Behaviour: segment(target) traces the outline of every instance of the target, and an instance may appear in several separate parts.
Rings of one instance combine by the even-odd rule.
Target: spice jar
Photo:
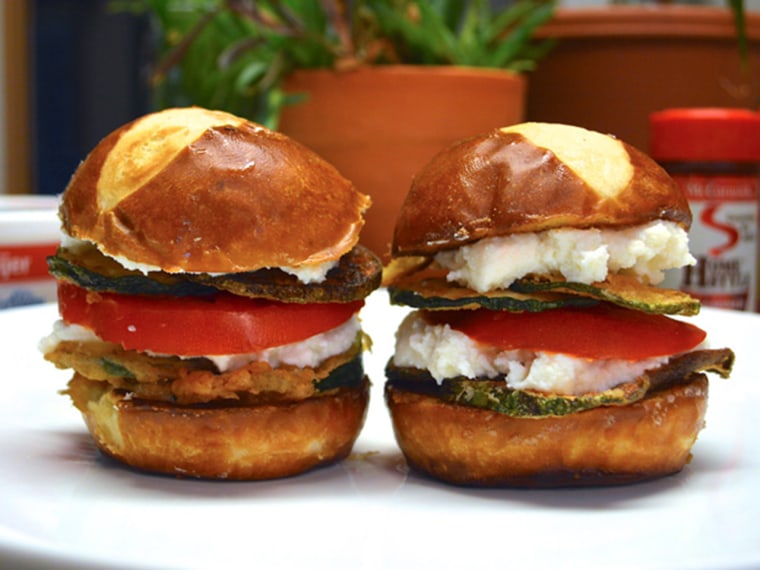
[[[47,256],[54,254],[61,238],[57,196],[0,195],[0,309],[12,308],[30,304],[56,301],[56,283],[49,273],[46,260]]]
[[[675,285],[710,306],[740,310],[757,311],[760,297],[758,239],[758,200],[760,181],[760,113],[744,109],[696,108],[665,109],[650,115],[650,155],[657,160],[682,188],[689,202],[693,217],[692,226],[689,233],[690,249],[697,263],[682,269]]]

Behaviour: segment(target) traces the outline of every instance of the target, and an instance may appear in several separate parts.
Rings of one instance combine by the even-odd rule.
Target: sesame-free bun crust
[[[691,214],[686,200],[678,186],[656,162],[637,149],[613,137],[573,126],[547,123],[522,123],[461,141],[440,152],[416,175],[397,219],[392,246],[393,256],[428,255],[488,237],[558,228],[618,227],[641,224],[658,219],[673,221],[688,229],[691,222]]]
[[[369,397],[369,383],[367,379],[359,387],[341,389],[337,393],[289,403],[277,403],[254,406],[182,406],[129,398],[121,390],[92,388],[93,382],[75,377],[69,385],[69,392],[77,408],[81,411],[92,438],[101,452],[136,469],[168,475],[209,479],[262,480],[291,476],[347,457],[364,423]]]
[[[315,264],[337,259],[356,245],[370,199],[358,192],[333,166],[299,143],[283,135],[226,113],[193,107],[163,110],[140,118],[115,130],[101,141],[78,168],[63,195],[61,211],[64,229],[72,237],[90,241],[110,256],[172,272],[238,272],[273,267]]]
[[[432,396],[412,393],[386,385],[386,402],[389,408],[397,441],[410,466],[430,476],[452,484],[477,486],[555,487],[627,484],[680,472],[690,457],[690,451],[703,425],[707,405],[708,385],[706,377],[700,373],[692,382],[652,393],[642,400],[630,405],[602,407],[558,417],[532,418],[516,418],[485,410],[444,402]]]

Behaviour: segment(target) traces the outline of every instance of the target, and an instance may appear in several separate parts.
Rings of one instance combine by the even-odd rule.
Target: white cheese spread
[[[643,282],[655,285],[663,281],[665,270],[695,264],[695,260],[688,250],[688,233],[674,222],[656,221],[644,225],[621,229],[576,229],[564,228],[484,239],[457,249],[438,253],[434,259],[448,271],[448,280],[468,286],[480,292],[509,287],[514,281],[531,273],[544,274],[558,272],[569,281],[588,284],[604,280],[610,272],[632,274]]]
[[[413,312],[406,317],[397,331],[395,352],[392,363],[399,367],[411,367],[427,370],[440,385],[444,379],[459,376],[471,378],[494,378],[503,374],[509,387],[516,389],[530,389],[557,394],[572,395],[600,392],[634,379],[647,370],[655,368],[667,362],[667,356],[634,361],[620,360],[595,360],[575,357],[565,354],[516,350],[502,351],[495,347],[477,343],[461,332],[452,329],[447,325],[429,325],[419,312]]]
[[[298,278],[300,282],[306,284],[315,283],[319,283],[325,280],[327,273],[338,264],[337,259],[320,264],[295,267],[283,266],[276,268],[281,270]],[[144,274],[151,272],[162,271],[161,267],[134,262],[122,256],[116,256],[108,255],[128,270],[140,271]],[[207,273],[210,275],[222,275],[218,273]]]
[[[338,265],[339,261],[337,259],[320,264],[308,266],[293,267],[283,266],[279,267],[279,269],[287,273],[296,276],[303,284],[316,283],[320,283],[324,281],[328,272],[334,267]]]
[[[67,341],[78,342],[91,342],[98,341],[102,342],[91,329],[79,325],[71,324],[66,324],[63,320],[58,320],[53,323],[53,330],[49,335],[41,339],[38,344],[38,348],[42,354],[47,354],[55,350],[59,343]]]

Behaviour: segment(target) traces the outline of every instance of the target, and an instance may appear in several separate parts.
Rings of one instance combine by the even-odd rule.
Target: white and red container
[[[38,303],[56,301],[56,289],[55,282],[48,273],[46,258],[55,252],[61,237],[57,198],[45,196],[10,196],[0,196],[0,309],[4,309]]]
[[[689,233],[690,249],[697,261],[696,265],[682,269],[677,283],[669,283],[700,299],[704,305],[738,310],[757,311],[760,294],[758,238],[760,171],[760,113],[745,109],[699,108],[665,109],[650,115],[650,153],[671,175],[679,184],[688,198],[693,216],[692,228]]]

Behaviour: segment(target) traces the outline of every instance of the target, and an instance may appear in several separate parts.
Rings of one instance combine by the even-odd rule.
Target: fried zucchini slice
[[[538,311],[565,306],[578,306],[589,305],[602,301],[645,312],[661,314],[696,315],[700,309],[700,301],[685,292],[648,285],[640,282],[633,276],[610,274],[605,281],[589,284],[569,282],[560,276],[548,275],[532,275],[519,279],[508,288],[479,293],[465,286],[446,280],[446,271],[428,258],[418,257],[394,259],[384,271],[383,282],[387,286],[392,303],[427,309],[476,308],[481,307],[493,310],[524,311]]]
[[[386,368],[388,383],[399,389],[434,396],[451,403],[483,409],[515,417],[537,417],[560,416],[603,406],[624,406],[643,399],[648,393],[678,384],[692,382],[698,374],[705,372],[715,373],[724,378],[730,375],[735,357],[730,349],[699,350],[672,357],[668,363],[635,379],[599,393],[591,393],[579,395],[564,395],[545,393],[532,390],[516,390],[507,386],[504,377],[492,379],[472,379],[461,377],[446,379],[439,385],[427,371],[411,368],[399,368],[389,362]]]
[[[390,364],[386,369],[387,381],[395,387],[407,391],[432,395],[444,401],[461,405],[483,409],[515,417],[537,417],[560,416],[602,406],[627,405],[643,398],[651,386],[647,377],[643,376],[600,393],[594,393],[579,395],[560,395],[540,392],[532,390],[516,390],[507,386],[503,378],[491,379],[470,379],[463,377],[445,379],[439,386],[426,371],[414,369],[399,369]]]
[[[549,292],[523,293],[507,289],[479,293],[471,289],[446,280],[445,271],[431,266],[422,270],[398,277],[387,288],[392,303],[411,307],[431,310],[440,309],[474,309],[482,307],[493,310],[540,312],[545,310],[567,306],[585,306],[594,304],[598,301],[588,297]]]
[[[667,364],[647,373],[653,389],[663,388],[684,381],[692,374],[706,372],[716,374],[725,379],[730,376],[735,360],[735,353],[729,347],[719,349],[709,349],[697,350],[681,354],[671,358]]]
[[[342,257],[338,265],[329,272],[326,279],[320,283],[304,284],[294,276],[277,269],[263,269],[257,271],[217,275],[203,274],[175,274],[157,271],[146,274],[126,269],[114,260],[102,254],[93,246],[69,250],[61,248],[55,255],[48,258],[49,272],[58,279],[66,280],[93,291],[143,295],[163,295],[178,296],[207,295],[222,290],[242,296],[301,303],[348,302],[364,298],[380,285],[382,274],[382,263],[370,250],[359,245]]]
[[[198,282],[242,296],[266,298],[290,302],[312,303],[335,302],[348,302],[365,298],[373,291],[380,286],[383,268],[382,263],[377,256],[364,246],[358,245],[340,259],[339,264],[328,272],[325,280],[319,283],[304,284],[294,276],[277,269],[264,269],[252,272],[218,275],[203,274],[197,277]]]
[[[588,394],[573,396],[560,396],[527,390],[521,391],[508,388],[504,382],[490,382],[463,380],[445,381],[441,392],[444,400],[493,411],[515,417],[534,417],[561,416],[602,406],[620,406],[632,403],[643,398],[647,392],[649,387],[645,376],[615,387],[598,394]]]
[[[56,254],[47,258],[49,273],[58,279],[71,282],[92,291],[145,295],[161,295],[182,296],[205,295],[215,292],[213,288],[196,282],[188,274],[171,274],[163,272],[151,272],[147,275],[138,271],[128,270],[112,259],[102,254],[94,246],[72,250],[59,248]]]
[[[93,381],[107,383],[116,388],[127,390],[139,398],[187,405],[211,402],[219,399],[240,401],[249,403],[263,399],[270,401],[296,400],[325,394],[344,387],[359,385],[363,380],[362,335],[358,335],[354,345],[344,353],[330,357],[315,368],[300,368],[288,365],[273,368],[265,362],[253,362],[234,370],[219,372],[210,360],[203,358],[182,359],[172,356],[153,356],[124,349],[112,343],[98,342],[80,343],[65,340],[53,351],[45,355],[46,359],[62,369],[73,369],[76,374]]]
[[[675,314],[689,316],[698,314],[700,309],[700,301],[681,291],[642,284],[633,276],[610,274],[605,281],[591,284],[568,282],[561,278],[542,276],[531,276],[518,280],[511,286],[512,290],[526,294],[542,292],[551,292],[578,295],[649,313],[666,314]]]
[[[405,257],[392,258],[387,265],[383,268],[382,285],[385,287],[393,286],[394,282],[417,271],[421,270],[430,265],[433,261],[431,257],[417,256],[409,256]]]

